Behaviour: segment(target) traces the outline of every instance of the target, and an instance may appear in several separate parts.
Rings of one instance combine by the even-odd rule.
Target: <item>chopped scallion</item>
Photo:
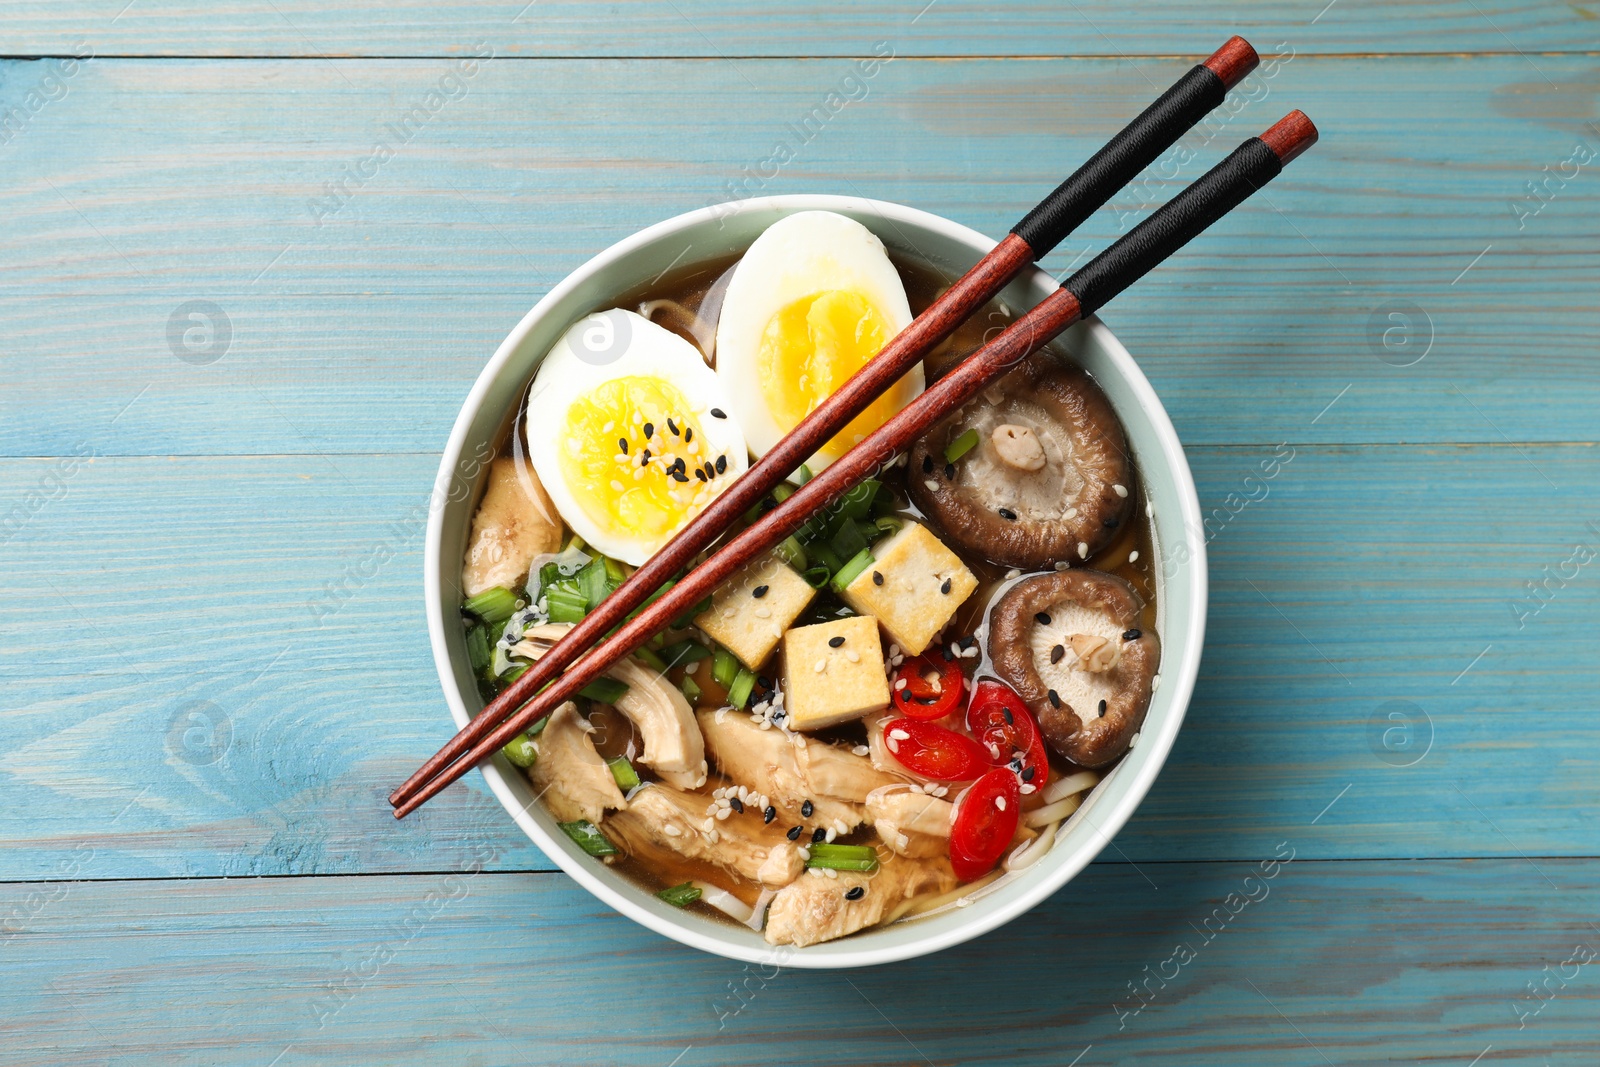
[[[591,821],[581,819],[572,822],[560,823],[560,828],[589,855],[597,857],[616,855],[619,851]]]
[[[463,610],[476,616],[486,624],[491,625],[502,623],[509,618],[517,609],[517,598],[508,588],[496,586],[464,601],[462,606]]]
[[[846,520],[831,538],[829,544],[842,560],[850,560],[868,546],[869,542],[856,521]]]
[[[810,481],[813,476],[812,472],[807,464],[802,464],[792,477],[794,478],[797,485],[803,485]]]
[[[728,688],[727,700],[730,704],[737,708],[743,709],[747,704],[756,680],[755,675],[747,669],[740,668]]]
[[[691,707],[697,706],[703,692],[692,677],[685,676],[680,687],[681,692]]]
[[[660,655],[646,647],[640,647],[634,651],[633,655],[651,668],[661,673],[665,673],[669,668],[668,662]]]
[[[690,640],[683,640],[667,646],[661,650],[660,658],[664,661],[665,665],[662,670],[711,658],[712,652],[701,643]]]
[[[602,677],[596,679],[580,690],[579,694],[586,698],[602,704],[614,704],[626,694],[629,688],[627,684],[608,677]]]
[[[780,504],[792,496],[795,491],[795,487],[785,483],[780,483],[771,490],[771,497],[775,503]]]
[[[802,573],[802,577],[813,589],[820,590],[827,585],[831,577],[831,571],[824,565],[816,565],[805,569]]]
[[[503,747],[502,751],[515,766],[524,769],[532,767],[536,761],[538,753],[537,748],[532,739],[527,734],[521,734]]]
[[[606,761],[618,787],[625,793],[641,785],[641,780],[629,760],[622,755]]]
[[[797,539],[791,535],[777,546],[776,553],[781,560],[796,571],[804,571],[808,563],[806,552]]]
[[[807,549],[808,556],[812,564],[824,566],[831,572],[837,572],[844,564],[844,560],[828,545],[820,542],[809,545]]]
[[[592,611],[611,592],[607,582],[608,576],[604,557],[592,560],[579,571],[577,577],[577,586],[584,599],[587,610]]]
[[[474,625],[467,630],[466,643],[469,661],[473,674],[481,674],[490,665],[491,651],[487,632],[484,627]]]
[[[737,658],[730,652],[725,649],[718,648],[713,655],[712,675],[716,682],[725,688],[731,687],[740,668]]]
[[[869,548],[864,548],[836,573],[831,583],[833,590],[842,593],[846,587],[876,561]]]
[[[878,868],[877,854],[873,847],[861,845],[845,845],[819,842],[807,846],[809,855],[805,863],[806,868],[824,868],[849,871],[870,872]]]
[[[954,463],[966,454],[979,443],[979,435],[976,428],[969,428],[948,444],[944,450],[944,456],[947,463]]]
[[[903,525],[903,521],[897,516],[881,516],[875,520],[874,525],[880,535],[891,535],[899,531]]]
[[[628,578],[628,571],[626,565],[609,557],[601,557],[609,580],[619,585]]]
[[[548,586],[545,593],[546,609],[549,621],[555,623],[575,623],[580,621],[586,616],[589,606],[587,597],[578,586],[576,579],[563,578]]]
[[[702,895],[702,890],[692,882],[686,882],[679,885],[664,889],[657,893],[658,898],[675,907],[683,908],[699,900]]]

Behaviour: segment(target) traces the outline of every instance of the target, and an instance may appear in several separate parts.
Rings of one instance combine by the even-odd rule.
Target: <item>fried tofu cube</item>
[[[882,644],[876,619],[859,615],[789,630],[784,637],[784,697],[789,729],[815,730],[852,720],[887,707],[890,695],[885,673]]]
[[[694,618],[695,624],[753,671],[758,670],[772,654],[784,633],[809,604],[816,592],[800,575],[776,556],[768,555],[748,565],[714,593],[711,607]]]
[[[875,561],[845,588],[842,599],[860,615],[876,617],[886,633],[908,655],[920,655],[979,584],[977,579],[961,560],[921,524],[909,523],[871,549]]]

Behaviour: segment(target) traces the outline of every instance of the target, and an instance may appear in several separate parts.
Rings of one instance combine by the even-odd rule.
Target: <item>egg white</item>
[[[913,321],[904,286],[881,241],[858,221],[829,211],[806,211],[790,215],[769,227],[754,241],[737,266],[725,292],[717,334],[717,373],[754,454],[765,455],[788,431],[775,420],[763,397],[758,359],[761,337],[769,321],[784,307],[807,296],[832,289],[856,292],[871,302],[887,322],[890,337],[897,334]],[[925,387],[920,363],[909,375],[913,397]],[[817,471],[833,461],[820,452],[807,462]]]
[[[587,513],[566,478],[558,450],[564,444],[567,413],[572,404],[609,380],[633,376],[657,378],[673,386],[683,395],[704,439],[703,456],[727,455],[728,471],[714,483],[720,493],[748,466],[747,445],[723,386],[693,344],[633,312],[615,309],[585,317],[567,330],[543,360],[530,389],[525,417],[529,459],[562,519],[596,551],[636,566],[645,562],[667,539],[642,537],[629,530],[603,526]],[[711,408],[721,409],[728,417],[712,417]]]

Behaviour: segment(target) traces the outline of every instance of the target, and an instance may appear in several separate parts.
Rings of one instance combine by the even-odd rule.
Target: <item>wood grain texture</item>
[[[101,459],[80,469],[0,550],[7,596],[0,600],[0,678],[10,699],[0,724],[0,870],[5,879],[47,878],[82,843],[97,849],[99,877],[430,871],[459,861],[470,821],[483,819],[503,853],[496,868],[547,868],[473,776],[402,826],[394,825],[383,796],[450,735],[421,619],[421,524],[435,463],[431,456]],[[1289,445],[1269,479],[1273,448],[1191,449],[1213,556],[1210,627],[1198,691],[1172,760],[1107,859],[1240,858],[1265,852],[1292,829],[1313,858],[1592,854],[1599,735],[1589,620],[1600,605],[1594,567],[1561,567],[1576,546],[1600,543],[1600,457],[1592,446],[1325,449]],[[50,481],[53,459],[0,462],[0,500],[17,501]],[[231,749],[216,762],[203,725],[187,718],[197,700],[231,727]],[[1434,739],[1420,764],[1397,768],[1407,737],[1382,733],[1394,725]],[[1415,723],[1387,721],[1390,701],[1410,701]]]
[[[320,5],[309,0],[185,0],[105,4],[89,0],[10,0],[6,6],[7,53],[54,54],[86,39],[102,54],[165,56],[431,56],[459,54],[478,39],[490,39],[506,54],[522,56],[683,56],[720,57],[867,54],[876,40],[891,40],[903,55],[1187,55],[1199,60],[1235,31],[1263,48],[1286,38],[1326,53],[1594,51],[1597,5],[1587,1],[1551,4],[1528,0],[1403,0],[1388,4],[1246,1],[1222,11],[1202,0],[1116,1],[1091,5],[1034,0],[997,5],[975,0],[921,0],[894,4],[752,3],[747,0],[626,0],[598,5],[575,0],[445,0],[399,0],[378,7]]]
[[[727,62],[494,62],[319,227],[307,207],[447,72],[440,60],[326,63],[84,62],[64,98],[46,105],[0,153],[11,179],[0,193],[0,306],[9,340],[0,455],[61,455],[90,432],[113,454],[435,451],[446,436],[460,399],[496,345],[537,298],[586,257],[645,224],[718,198],[852,68],[846,60],[770,61],[751,73]],[[1282,66],[1239,111],[1171,182],[1154,170],[1047,261],[1056,274],[1117,234],[1236,144],[1298,105],[1324,130],[1319,149],[1108,309],[1106,319],[1142,361],[1188,443],[1591,440],[1600,387],[1592,356],[1600,315],[1592,167],[1519,224],[1526,184],[1567,159],[1595,113],[1595,60],[1581,57],[1407,58],[1336,60],[1301,56]],[[894,62],[879,69],[867,99],[844,108],[762,191],[866,194],[912,203],[998,235],[1185,68],[1182,62]],[[215,301],[232,323],[227,353],[203,366],[176,359],[167,329],[174,312],[191,299]],[[733,102],[712,139],[681,136],[684,96]],[[0,101],[20,101],[43,77],[38,64],[6,63]]]
[[[60,1063],[431,1064],[926,1065],[1147,1065],[1467,1064],[1489,1047],[1488,1065],[1590,1065],[1600,1001],[1599,963],[1567,963],[1600,950],[1591,907],[1600,887],[1596,860],[1316,863],[1297,857],[1264,880],[1259,863],[1097,865],[1021,921],[934,959],[847,973],[805,973],[729,963],[673,944],[606,910],[562,875],[484,875],[63,884],[30,901],[38,887],[0,886],[0,913],[16,915],[2,946],[10,979],[0,991],[4,1062],[15,1067],[57,1067]],[[1542,1009],[1519,1028],[1518,1013],[1540,1006],[1526,986],[1549,980]],[[1149,981],[1143,1008],[1129,985]],[[1293,856],[1294,838],[1265,855]],[[1194,956],[1180,967],[1177,944]]]

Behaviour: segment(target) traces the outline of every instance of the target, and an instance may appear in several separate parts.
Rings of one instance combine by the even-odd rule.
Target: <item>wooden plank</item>
[[[654,0],[607,4],[603,9],[571,0],[543,0],[539,3],[399,0],[376,10],[298,2],[135,2],[116,13],[90,0],[17,0],[7,5],[8,54],[55,54],[86,40],[102,55],[203,56],[402,56],[458,54],[480,39],[491,40],[503,54],[538,57],[609,56],[765,56],[866,54],[875,41],[887,40],[906,55],[1205,55],[1232,31],[1269,46],[1285,38],[1307,52],[1540,52],[1593,50],[1594,3],[1540,4],[1530,0],[1404,0],[1390,4],[1254,2],[1231,6],[1225,17],[1200,0],[1100,3],[1090,7],[1033,0],[998,7],[975,0],[837,5],[792,2],[759,4],[726,0],[686,4]]]
[[[1600,1003],[1592,903],[1600,889],[1600,864],[1593,860],[1317,863],[1301,857],[1294,838],[1270,855],[1296,856],[1264,879],[1260,863],[1096,865],[1035,911],[983,939],[925,960],[839,974],[740,965],[682,948],[608,911],[561,875],[473,875],[231,881],[121,882],[0,887],[8,977],[0,995],[8,1064],[23,1067],[78,1063],[340,1063],[794,1065],[840,1064],[1175,1065],[1410,1063],[1589,1064]]]
[[[66,96],[45,106],[0,152],[12,180],[1,193],[0,310],[11,329],[0,455],[61,455],[91,435],[105,454],[434,451],[445,438],[459,399],[498,342],[548,286],[593,253],[645,224],[718,198],[851,68],[846,61],[488,63],[454,101],[319,227],[307,206],[448,70],[443,61],[161,63],[102,60],[81,64]],[[1494,58],[1292,59],[1177,176],[1128,193],[1048,261],[1056,270],[1104,243],[1240,138],[1295,104],[1323,122],[1324,141],[1291,171],[1113,306],[1107,316],[1162,390],[1184,439],[1197,443],[1589,440],[1600,389],[1591,340],[1600,330],[1595,183],[1572,179],[1537,216],[1515,217],[1526,183],[1566,160],[1581,132],[1591,60],[1539,56],[1557,92],[1514,56]],[[908,201],[997,235],[1181,69],[1181,63],[1079,62],[894,62],[878,70],[867,99],[845,108],[763,192],[830,191]],[[200,366],[175,357],[168,324],[193,299],[218,303],[231,323],[228,351]],[[738,101],[712,137],[682,136],[683,98]],[[38,63],[4,67],[7,100],[39,84]],[[1418,307],[1409,336],[1390,309]],[[114,139],[104,133],[108,113],[123,116]]]
[[[475,775],[415,821],[394,825],[381,798],[449,735],[425,637],[421,600],[422,519],[435,461],[429,456],[98,458],[57,480],[58,460],[0,461],[0,518],[17,530],[0,549],[0,676],[8,694],[0,736],[0,878],[46,878],[81,845],[97,850],[97,877],[382,872],[450,868],[474,825],[494,838],[506,869],[549,866],[512,828]],[[1600,604],[1593,568],[1572,561],[1574,545],[1596,545],[1600,459],[1592,446],[1330,449],[1291,445],[1274,478],[1261,476],[1272,449],[1192,449],[1213,555],[1211,620],[1199,691],[1170,765],[1108,859],[1213,859],[1261,854],[1291,832],[1317,858],[1593,854],[1599,733],[1590,620]],[[230,744],[214,743],[195,711],[228,726]]]

